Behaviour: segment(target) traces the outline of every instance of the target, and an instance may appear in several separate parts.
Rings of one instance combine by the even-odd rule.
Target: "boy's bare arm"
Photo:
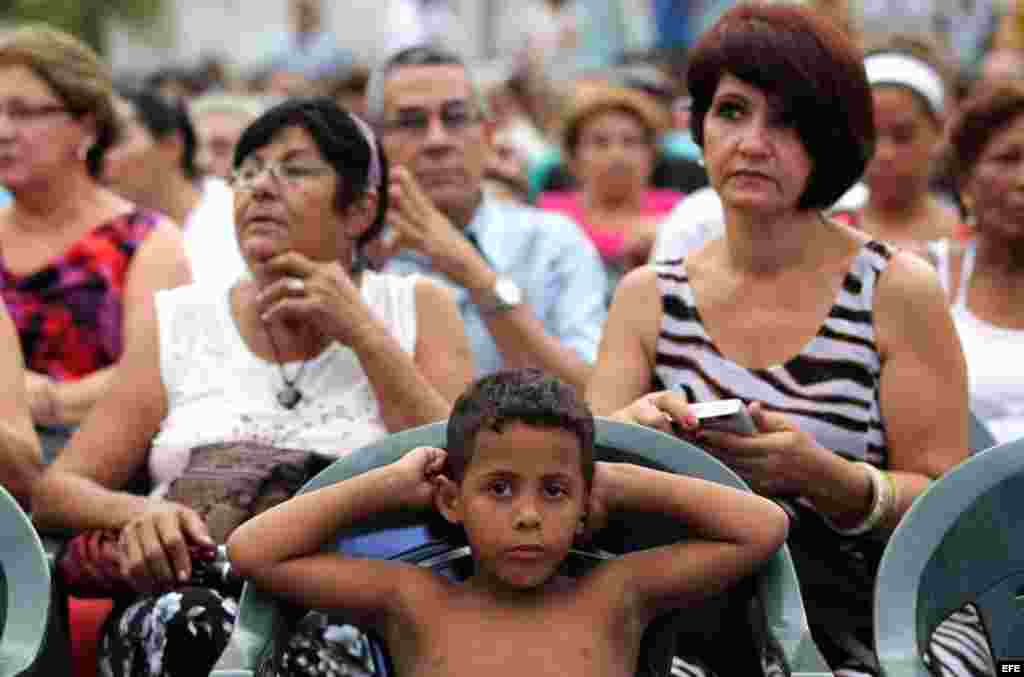
[[[406,600],[402,589],[426,584],[433,574],[409,565],[380,560],[345,557],[335,553],[319,552],[322,545],[335,537],[340,530],[378,513],[429,508],[432,504],[434,477],[440,470],[446,457],[443,450],[425,447],[414,450],[397,462],[316,491],[292,498],[240,526],[228,540],[228,550],[232,565],[240,575],[268,591],[307,607],[346,610],[354,622],[379,628],[387,616]]]
[[[625,598],[639,611],[645,622],[659,613],[718,593],[752,572],[784,543],[788,530],[788,516],[774,503],[753,493],[741,491],[716,483],[628,464],[599,463],[595,472],[592,511],[658,513],[673,517],[686,525],[693,536],[690,540],[628,554],[608,566],[606,574],[620,582]]]

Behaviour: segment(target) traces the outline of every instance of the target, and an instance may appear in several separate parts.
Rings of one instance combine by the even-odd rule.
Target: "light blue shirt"
[[[465,231],[475,237],[484,256],[498,275],[515,281],[548,334],[560,340],[563,345],[574,350],[587,363],[594,363],[606,312],[607,277],[597,250],[577,224],[564,216],[509,202],[485,198]],[[474,354],[478,377],[501,369],[503,360],[480,312],[465,289],[432,270],[429,259],[415,252],[404,251],[385,265],[385,272],[405,274],[416,272],[424,273],[447,284],[455,290],[457,301]]]

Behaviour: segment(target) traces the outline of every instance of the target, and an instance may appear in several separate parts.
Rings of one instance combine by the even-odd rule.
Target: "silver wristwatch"
[[[520,287],[512,280],[508,278],[498,278],[493,287],[484,294],[477,304],[484,315],[492,315],[502,313],[512,309],[523,303],[523,293]]]

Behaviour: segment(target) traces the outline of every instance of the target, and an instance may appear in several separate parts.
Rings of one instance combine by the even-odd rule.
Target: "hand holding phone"
[[[741,399],[725,399],[706,402],[689,404],[690,410],[698,420],[700,428],[710,430],[750,436],[758,433],[757,426]]]

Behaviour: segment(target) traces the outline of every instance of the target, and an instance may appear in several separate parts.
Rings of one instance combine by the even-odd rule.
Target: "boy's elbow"
[[[786,541],[789,533],[790,521],[788,513],[779,505],[773,501],[763,499],[765,503],[762,519],[758,521],[761,525],[759,542],[764,549],[766,559],[772,556]]]
[[[256,543],[251,543],[252,539],[245,538],[244,525],[235,530],[228,539],[226,545],[228,559],[233,572],[243,579],[250,580],[258,577],[259,571],[269,563],[260,557],[261,550]]]

